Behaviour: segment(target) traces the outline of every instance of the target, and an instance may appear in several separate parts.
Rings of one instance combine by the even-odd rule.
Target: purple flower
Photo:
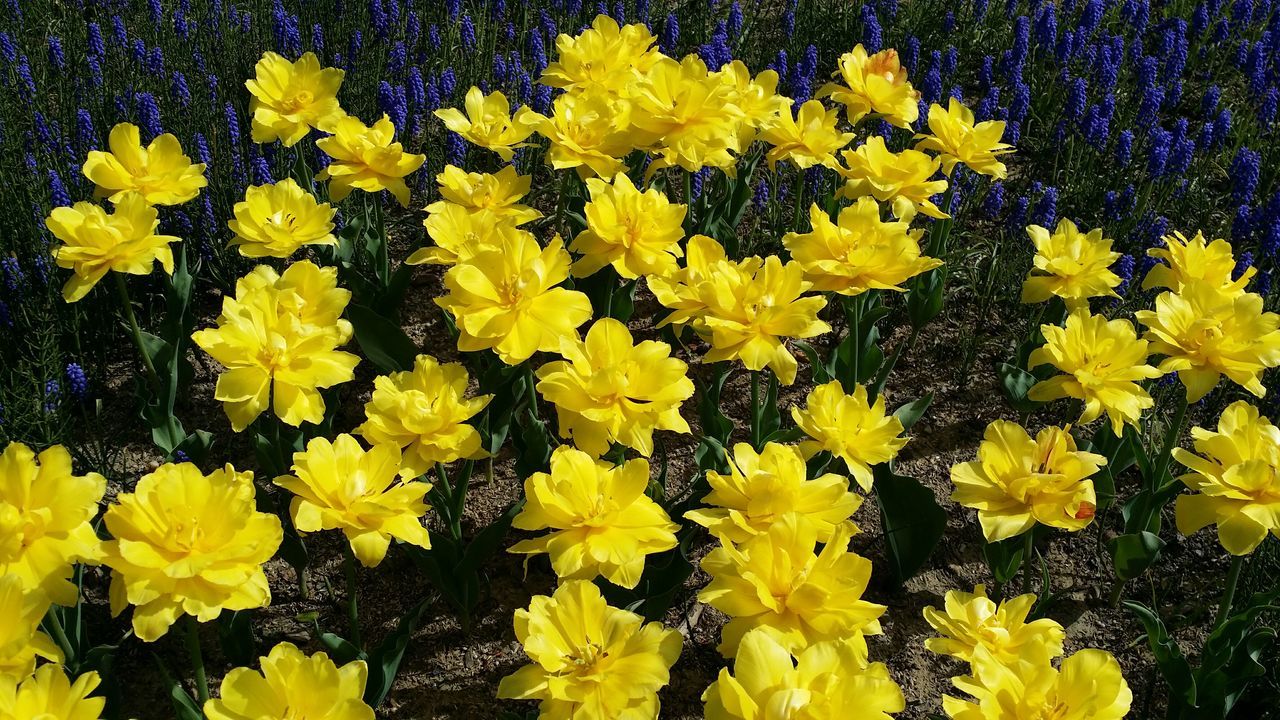
[[[78,363],[73,362],[66,364],[65,371],[65,375],[67,380],[67,384],[71,397],[78,403],[84,403],[88,397],[88,380],[83,368]]]
[[[1133,255],[1125,254],[1120,257],[1113,267],[1113,272],[1120,278],[1121,282],[1116,288],[1116,293],[1123,296],[1132,282],[1136,263]]]
[[[54,67],[60,71],[65,69],[66,61],[61,39],[56,36],[49,36],[47,41],[49,60]]]
[[[997,218],[1003,209],[1005,202],[1005,189],[1002,181],[995,181],[989,188],[983,202],[982,209],[983,216],[993,220]]]
[[[863,28],[863,43],[868,53],[875,53],[880,51],[883,46],[882,30],[874,8],[870,3],[864,3],[861,8],[861,20]]]
[[[0,55],[6,62],[11,63],[15,62],[18,56],[16,47],[12,38],[9,33],[0,31]]]
[[[1238,204],[1246,204],[1252,200],[1256,192],[1260,176],[1261,154],[1246,147],[1242,147],[1235,156],[1230,166],[1229,175],[1233,179],[1232,194],[1234,201]]]
[[[741,5],[735,0],[730,7],[727,22],[727,29],[729,37],[737,39],[740,35],[743,28],[744,20]],[[864,5],[864,23],[866,14],[865,9],[870,6]],[[872,12],[872,18],[874,18],[874,12]]]
[[[477,41],[475,28],[472,20],[469,14],[464,14],[462,18],[460,33],[462,42],[465,49],[470,51],[476,48]]]
[[[669,13],[665,20],[659,43],[661,49],[665,54],[672,55],[676,55],[676,46],[679,40],[680,30],[677,18],[674,13]]]
[[[1045,188],[1044,193],[1034,209],[1030,224],[1038,225],[1048,228],[1055,227],[1057,220],[1057,211],[1058,191],[1056,187],[1050,186]]]
[[[147,137],[153,138],[163,133],[159,107],[154,95],[148,92],[143,92],[136,95],[137,111],[140,124]]]
[[[452,67],[448,67],[442,73],[440,79],[440,89],[442,98],[448,99],[453,97],[456,89],[457,82],[455,73]]]
[[[184,75],[179,71],[174,71],[171,86],[171,95],[176,102],[184,109],[189,106],[191,99],[191,94]]]

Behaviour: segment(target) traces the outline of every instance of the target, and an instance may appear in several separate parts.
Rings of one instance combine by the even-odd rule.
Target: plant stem
[[[912,331],[907,339],[896,347],[888,362],[884,364],[868,394],[868,401],[873,403],[882,393],[888,378],[905,350],[913,346],[921,329],[913,327]]]
[[[160,384],[158,374],[144,346],[140,327],[133,310],[131,300],[125,280],[122,273],[113,273],[125,316],[131,330],[132,337],[141,357],[153,390],[158,391]]]
[[[758,451],[760,450],[761,438],[761,410],[759,396],[760,372],[754,370],[749,372],[751,376],[750,387],[751,411],[751,444]]]
[[[1189,403],[1185,394],[1183,392],[1172,422],[1166,431],[1163,444],[1154,475],[1150,480],[1150,489],[1154,492],[1159,491],[1163,484],[1165,474],[1167,473],[1172,459],[1172,451],[1181,435]]]
[[[528,408],[535,420],[541,420],[539,413],[537,404],[536,377],[531,365],[526,365],[526,388]]]
[[[382,193],[376,193],[372,195],[375,230],[380,239],[378,248],[377,259],[378,265],[376,271],[383,291],[387,288],[390,277],[389,242],[385,229]]]
[[[1215,631],[1223,625],[1229,616],[1246,555],[1237,555],[1233,557],[1227,578],[1226,586],[1219,604],[1213,627]]]
[[[796,200],[791,229],[796,232],[799,232],[801,228],[801,222],[803,218],[803,208],[804,186],[803,175],[801,175],[795,185]]]
[[[355,646],[363,648],[358,615],[358,597],[356,559],[349,543],[344,543],[345,555],[345,561],[344,565],[346,582],[347,606],[350,640]]]
[[[455,510],[460,506],[456,500],[454,488],[448,479],[446,470],[443,463],[437,463],[435,467],[443,496],[448,499],[448,508],[436,508],[445,518],[449,526],[451,535],[454,540],[461,540],[460,513]]]
[[[1021,572],[1022,572],[1021,585],[1021,590],[1023,594],[1028,593],[1030,589],[1031,561],[1034,550],[1034,528],[1027,530],[1024,534],[1024,545]]]
[[[185,641],[192,665],[198,696],[199,705],[201,710],[209,700],[210,695],[208,682],[200,640],[198,622],[194,617],[188,616],[185,621],[186,628]]]
[[[71,663],[73,659],[74,652],[61,620],[58,615],[56,608],[51,608],[46,615],[46,620],[51,633],[54,639],[64,654],[64,662]]]

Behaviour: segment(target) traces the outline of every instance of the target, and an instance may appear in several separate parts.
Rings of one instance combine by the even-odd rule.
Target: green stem
[[[796,199],[793,216],[792,226],[792,230],[799,233],[801,229],[801,222],[803,218],[803,209],[804,186],[803,175],[800,175],[795,185]]]
[[[448,507],[438,509],[445,518],[449,526],[451,535],[454,540],[461,540],[461,515],[460,510],[461,504],[457,501],[455,491],[449,480],[443,463],[437,463],[435,467],[442,494],[448,501]]]
[[[1229,617],[1242,569],[1247,555],[1237,555],[1233,557],[1227,578],[1226,585],[1218,608],[1213,627],[1215,631],[1221,627]]]
[[[751,444],[757,451],[761,449],[761,409],[759,395],[760,375],[760,371],[753,371],[749,371],[751,376],[750,387],[751,409]]]
[[[533,370],[532,365],[526,364],[526,394],[528,408],[535,420],[541,420],[538,409],[537,401],[536,382],[536,377]]]
[[[1189,403],[1184,392],[1175,412],[1174,418],[1166,432],[1154,475],[1150,480],[1150,489],[1154,492],[1159,491],[1164,483],[1164,478],[1169,469],[1172,458],[1172,451],[1181,435]]]
[[[197,620],[189,615],[185,620],[186,630],[184,639],[186,644],[193,670],[198,696],[199,705],[202,710],[210,698],[208,679],[206,673]]]
[[[1023,594],[1028,593],[1030,589],[1030,578],[1032,569],[1031,562],[1034,551],[1034,528],[1027,530],[1024,534],[1024,545],[1021,572],[1022,576],[1021,581],[1021,590]]]
[[[868,401],[873,403],[882,393],[888,378],[905,350],[913,346],[921,329],[914,327],[906,341],[897,346],[887,362],[883,366],[869,393]]]
[[[149,355],[145,350],[140,327],[133,310],[130,296],[123,274],[113,273],[125,316],[130,328],[134,343],[140,354],[148,377],[153,389],[157,391],[160,387],[160,379]]]
[[[74,652],[71,644],[64,627],[58,614],[57,608],[51,608],[46,615],[47,625],[54,639],[62,651],[64,656],[64,663],[72,663],[74,660]]]
[[[861,375],[860,365],[863,353],[863,341],[865,337],[861,327],[864,300],[868,294],[865,293],[844,299],[844,305],[848,327],[848,331],[853,341],[852,355],[850,365],[851,375],[845,388],[846,392],[850,392],[858,382]]]
[[[344,565],[347,597],[347,606],[350,640],[355,646],[363,648],[358,613],[358,597],[356,559],[349,543],[344,543],[345,555],[345,561]]]
[[[387,289],[390,277],[389,242],[385,229],[384,212],[381,192],[372,195],[375,230],[379,238],[377,258],[378,265],[376,271],[383,290]]]

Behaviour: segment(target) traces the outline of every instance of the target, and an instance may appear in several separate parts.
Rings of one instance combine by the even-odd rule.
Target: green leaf
[[[520,433],[512,437],[517,456],[516,461],[517,477],[527,477],[536,472],[545,472],[549,467],[549,462],[554,442],[546,423],[535,417],[532,410],[526,409],[524,422]]]
[[[694,459],[700,471],[713,471],[721,473],[728,472],[727,452],[723,444],[712,436],[703,436],[695,450]]]
[[[821,359],[821,355],[817,349],[810,343],[803,341],[792,341],[792,346],[800,350],[806,357],[809,363],[811,370],[813,382],[816,384],[824,384],[832,380],[832,369]]]
[[[902,424],[904,432],[909,431],[924,414],[930,406],[933,397],[931,392],[924,396],[901,406],[893,412],[894,417]]]
[[[997,368],[997,375],[1000,381],[1002,392],[1012,408],[1018,412],[1029,413],[1040,407],[1041,403],[1029,399],[1028,394],[1030,390],[1039,380],[1036,376],[1018,366],[1008,363],[1001,363]]]
[[[767,371],[767,386],[761,412],[761,437],[766,437],[779,431],[781,424],[781,416],[778,404],[779,381],[775,373]]]
[[[1120,535],[1108,541],[1107,548],[1113,560],[1114,570],[1117,578],[1126,581],[1142,575],[1157,560],[1165,543],[1155,534],[1145,531],[1136,533]]]
[[[1148,645],[1169,688],[1171,702],[1188,708],[1195,707],[1197,702],[1197,689],[1196,680],[1191,667],[1178,645],[1169,635],[1163,622],[1155,612],[1139,602],[1125,601],[1123,605],[1141,621],[1147,634]],[[1177,717],[1171,713],[1170,717]]]
[[[912,283],[907,294],[907,304],[908,316],[914,329],[921,329],[940,314],[945,304],[945,289],[946,270],[944,266],[929,271],[918,277],[917,282]]]
[[[425,599],[418,603],[399,619],[396,629],[368,657],[369,675],[364,697],[366,704],[373,708],[378,708],[392,688],[406,649],[413,633],[417,629],[429,601]]]
[[[352,304],[348,306],[347,313],[354,330],[355,339],[366,356],[384,373],[412,370],[419,349],[407,336],[399,325],[365,306]]]
[[[340,665],[359,659],[365,659],[365,653],[354,644],[334,633],[328,632],[320,632],[316,637],[334,661]]]
[[[912,577],[927,561],[946,529],[947,514],[937,503],[932,491],[914,478],[896,474],[886,463],[874,467],[876,499],[881,511],[882,525],[891,567],[899,584]]]
[[[223,610],[217,621],[217,630],[223,654],[234,666],[251,666],[257,657],[256,643],[253,634],[253,614],[251,610],[235,611]]]
[[[194,699],[173,676],[158,655],[153,655],[164,685],[172,703],[176,720],[203,720],[204,716],[202,710]]]
[[[721,411],[721,396],[724,386],[730,375],[732,368],[727,362],[714,365],[715,373],[708,384],[704,385],[698,380],[699,388],[698,411],[704,434],[716,440],[721,445],[727,444],[734,428],[734,423]]]
[[[465,548],[458,566],[462,572],[478,572],[499,552],[514,519],[524,507],[525,502],[522,498],[510,506],[502,515],[478,533]]]
[[[983,549],[984,558],[997,583],[1001,585],[1007,584],[1016,577],[1022,565],[1025,544],[1022,535],[995,542],[988,542],[984,544]]]

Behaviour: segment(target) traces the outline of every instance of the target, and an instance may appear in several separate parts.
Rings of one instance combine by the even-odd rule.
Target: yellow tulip
[[[1132,323],[1125,319],[1108,320],[1102,315],[1091,315],[1086,307],[1076,309],[1066,318],[1065,327],[1042,325],[1041,331],[1047,342],[1029,355],[1028,368],[1048,364],[1064,373],[1036,383],[1027,394],[1032,400],[1043,402],[1065,397],[1083,400],[1084,408],[1078,422],[1088,424],[1106,412],[1117,438],[1122,435],[1125,422],[1136,426],[1143,411],[1155,403],[1139,382],[1162,376],[1163,371],[1146,364],[1149,342],[1138,339]]]
[[[813,526],[819,542],[829,542],[838,532],[851,535],[859,531],[850,518],[862,504],[862,498],[849,491],[848,479],[832,473],[824,474],[811,480],[806,479],[805,459],[796,447],[769,442],[759,454],[747,442],[734,445],[727,476],[710,470],[705,475],[712,491],[701,500],[710,506],[685,512],[685,518],[705,527],[715,536],[734,543],[743,543],[755,536],[767,533],[770,527],[784,515],[794,512],[796,522]]]
[[[1260,376],[1268,369],[1280,365],[1280,315],[1265,311],[1263,297],[1203,281],[1184,284],[1179,292],[1166,291],[1156,298],[1154,310],[1137,311],[1135,318],[1148,328],[1143,338],[1150,341],[1152,354],[1166,356],[1159,366],[1162,373],[1176,372],[1185,387],[1187,402],[1196,402],[1214,388],[1223,375],[1257,397],[1263,397],[1267,391]]]
[[[1101,228],[1083,234],[1070,219],[1062,218],[1052,233],[1046,228],[1031,224],[1025,228],[1036,249],[1031,272],[1024,282],[1021,299],[1022,303],[1041,303],[1054,296],[1062,298],[1070,309],[1087,306],[1089,298],[1102,296],[1119,297],[1114,290],[1122,281],[1110,268],[1122,256],[1112,250],[1112,240],[1104,238]]]
[[[1164,246],[1147,250],[1148,256],[1164,261],[1153,266],[1148,272],[1142,284],[1142,289],[1165,288],[1181,293],[1184,286],[1201,283],[1220,288],[1225,292],[1231,294],[1245,289],[1258,270],[1253,265],[1245,269],[1239,278],[1233,278],[1237,263],[1230,243],[1222,239],[1207,240],[1201,232],[1197,232],[1193,238],[1188,239],[1181,233],[1176,231],[1163,237]]]
[[[229,244],[237,247],[242,255],[253,258],[266,257],[287,258],[304,245],[334,246],[338,243],[333,233],[336,210],[327,203],[317,203],[315,197],[290,178],[271,185],[252,186],[246,189],[244,200],[233,207],[234,218],[227,224],[236,237]]]
[[[620,25],[606,14],[599,14],[594,19],[591,26],[576,36],[561,34],[556,39],[557,58],[545,68],[539,81],[542,84],[565,90],[567,94],[581,94],[587,92],[603,96],[623,96],[634,84],[634,73],[646,71],[663,56],[653,47],[657,40],[643,24]]]
[[[0,686],[5,678],[22,678],[32,673],[39,658],[57,663],[63,661],[62,652],[52,639],[40,631],[39,627],[51,605],[49,598],[38,588],[29,588],[23,578],[16,574],[0,574],[0,612],[5,619],[0,626]]]
[[[1034,439],[1017,423],[997,419],[987,426],[975,461],[953,465],[950,477],[956,489],[951,498],[957,503],[977,510],[984,535],[988,542],[998,542],[1031,530],[1038,523],[1070,531],[1081,530],[1092,522],[1097,503],[1091,477],[1107,462],[1103,456],[1077,449],[1068,428],[1046,427]]]
[[[528,114],[518,113],[512,118],[508,101],[504,94],[497,91],[486,95],[477,87],[472,86],[466,94],[465,103],[466,115],[454,108],[434,110],[434,115],[443,121],[446,128],[478,146],[493,151],[505,162],[510,162],[514,156],[514,149],[527,146],[524,141],[534,132],[533,117]]]
[[[660,303],[674,312],[659,323],[659,327],[669,324],[677,328],[693,326],[701,332],[708,332],[702,320],[714,298],[714,290],[706,284],[719,275],[728,282],[742,282],[756,273],[764,262],[761,257],[750,257],[738,262],[729,261],[723,247],[713,239],[704,235],[693,235],[687,242],[685,267],[674,270],[666,276],[649,275],[645,278],[648,286]]]
[[[86,202],[78,202],[74,206],[53,208],[44,224],[61,243],[52,250],[57,266],[75,271],[64,286],[62,293],[65,301],[71,303],[80,300],[110,271],[139,275],[149,274],[157,260],[166,273],[172,275],[174,265],[173,256],[169,243],[181,241],[178,237],[158,234],[158,212],[139,193],[129,193],[118,199],[113,213],[109,214],[100,207]]]
[[[870,404],[865,386],[858,384],[851,395],[845,394],[838,380],[814,387],[807,397],[804,408],[792,407],[791,414],[797,425],[810,439],[801,442],[799,448],[806,459],[824,450],[843,460],[852,476],[864,490],[870,492],[873,482],[872,466],[891,461],[906,444],[901,422],[893,415],[886,412],[886,404],[883,394]]]
[[[816,290],[855,296],[870,290],[906,291],[900,284],[913,277],[942,265],[942,261],[922,254],[919,242],[924,230],[910,230],[910,219],[881,221],[879,204],[872,197],[861,197],[851,206],[842,208],[835,223],[815,202],[810,209],[811,233],[786,233],[783,242]]]
[[[256,511],[253,473],[236,471],[230,464],[205,476],[191,463],[169,464],[141,477],[131,493],[121,493],[105,513],[105,524],[113,539],[104,543],[105,564],[111,568],[110,600],[112,615],[119,615],[127,605],[134,605],[132,625],[135,634],[146,643],[159,639],[182,615],[189,615],[204,623],[215,619],[225,610],[235,611],[266,607],[272,598],[262,565],[273,557],[284,536],[277,516]]]
[[[944,178],[933,179],[941,166],[940,160],[920,151],[909,149],[896,153],[888,150],[882,137],[876,135],[868,138],[866,142],[853,150],[846,150],[841,154],[848,169],[836,167],[846,182],[837,193],[839,197],[852,200],[869,196],[880,202],[890,202],[895,217],[909,220],[915,211],[939,220],[951,217],[932,202],[932,197],[946,191],[949,182]]]
[[[656,429],[689,434],[690,427],[680,414],[681,403],[693,395],[694,385],[687,375],[687,364],[670,356],[671,346],[659,341],[643,341],[636,345],[625,324],[610,318],[595,321],[582,340],[567,338],[562,341],[559,351],[566,360],[547,363],[537,371],[537,391],[556,406],[560,437],[572,439],[575,446],[596,457],[607,453],[612,443],[619,443],[649,457],[653,450],[653,434]]]
[[[571,260],[558,237],[542,249],[531,235],[522,232],[502,239],[499,247],[483,249],[468,260],[451,267],[444,277],[444,284],[449,293],[434,301],[454,316],[459,332],[459,349],[468,352],[491,348],[507,365],[519,364],[538,351],[558,352],[563,338],[576,337],[576,328],[588,320],[592,312],[589,300],[583,293],[556,287],[568,278]]]
[[[1001,664],[1011,665],[1023,662],[1047,663],[1063,654],[1064,628],[1054,620],[1045,617],[1027,623],[1027,618],[1038,598],[1032,594],[1024,594],[996,603],[987,597],[984,585],[978,584],[973,593],[951,590],[945,593],[943,611],[931,606],[923,609],[924,619],[942,636],[925,639],[925,647],[932,652],[953,657],[966,662],[972,662],[979,646]]]
[[[1048,663],[1020,663],[1011,667],[1002,663],[980,646],[971,665],[972,676],[952,679],[954,686],[974,697],[971,701],[946,695],[942,698],[943,711],[954,720],[1022,720],[1026,718],[1052,718],[1056,720],[1120,720],[1128,714],[1133,696],[1123,677],[1120,665],[1110,653],[1094,649],[1081,650],[1063,661],[1059,670]]]
[[[252,134],[255,143],[268,143],[278,140],[286,147],[291,147],[307,136],[312,128],[329,133],[345,115],[336,96],[346,73],[342,69],[322,68],[315,54],[308,52],[292,63],[278,54],[268,50],[255,65],[255,77],[244,84],[251,94]]]
[[[844,133],[837,129],[838,110],[824,108],[820,101],[810,100],[801,105],[794,118],[789,108],[778,114],[761,130],[760,139],[773,146],[765,156],[771,170],[779,160],[788,160],[802,170],[815,166],[838,167],[835,153],[846,146],[854,137],[852,133]]]
[[[596,586],[585,580],[571,580],[560,585],[551,596],[533,596],[529,608],[515,611],[515,635],[532,662],[500,680],[498,698],[540,701],[540,717],[582,720],[647,719],[659,717],[658,691],[670,681],[669,671],[681,652],[682,636],[657,622],[645,623],[641,615],[609,606]]]
[[[452,165],[446,165],[442,173],[437,176],[441,200],[426,206],[425,211],[432,214],[443,211],[446,207],[459,206],[472,213],[488,213],[501,222],[515,226],[519,226],[541,217],[541,212],[519,203],[530,190],[531,176],[519,175],[514,165],[504,166],[499,172],[491,174],[468,172]]]
[[[574,277],[588,276],[610,264],[622,278],[631,279],[650,274],[665,275],[677,268],[677,258],[684,256],[679,242],[684,236],[683,227],[687,206],[669,202],[666,196],[656,189],[639,191],[625,173],[619,173],[609,183],[595,177],[585,181],[591,197],[584,209],[587,227],[573,239],[569,249],[584,256],[573,265]]]
[[[743,113],[738,126],[736,148],[740,154],[757,138],[757,131],[766,127],[790,107],[790,99],[777,94],[778,76],[776,71],[766,70],[753,77],[745,64],[739,60],[735,60],[710,75],[716,78],[728,88],[730,102]]]
[[[432,486],[424,482],[397,482],[402,473],[400,449],[393,443],[379,443],[366,452],[352,435],[342,433],[332,442],[324,438],[314,438],[307,443],[305,451],[293,453],[292,475],[278,476],[273,483],[293,493],[289,514],[298,532],[308,533],[337,529],[343,532],[356,558],[366,567],[377,567],[385,557],[392,538],[427,549],[431,546],[428,532],[420,520],[430,508],[423,500]]]
[[[17,678],[6,679],[0,678],[0,720],[97,720],[102,717],[106,701],[104,697],[90,697],[100,684],[100,676],[93,670],[77,676],[74,683],[69,679],[65,670],[59,665],[45,665],[19,683]]]
[[[731,172],[736,162],[735,155],[746,149],[739,146],[738,129],[745,115],[732,101],[735,89],[720,78],[709,73],[703,61],[695,55],[689,55],[680,62],[664,57],[655,64],[635,86],[631,122],[641,140],[637,145],[651,145],[656,158],[645,172],[650,175],[662,168],[678,166],[691,173],[706,167],[715,167]]]
[[[789,652],[796,653],[819,642],[881,634],[879,619],[887,607],[862,600],[872,570],[870,561],[848,550],[849,529],[839,527],[819,553],[814,550],[819,537],[816,526],[788,513],[763,532],[738,545],[726,541],[706,556],[700,566],[713,578],[697,597],[732,618],[722,629],[722,641],[718,648],[725,657],[733,657],[744,634],[756,627],[768,627]]]
[[[1002,121],[986,121],[975,124],[973,113],[958,100],[951,97],[947,109],[935,103],[929,108],[928,123],[931,134],[915,136],[919,141],[916,145],[916,150],[928,150],[938,153],[945,173],[950,175],[956,164],[963,164],[974,172],[998,179],[1006,178],[1007,167],[999,160],[999,156],[1013,151],[1012,146],[1001,142],[1006,123]]]
[[[905,709],[905,697],[883,663],[868,663],[865,645],[852,639],[818,643],[802,651],[793,661],[791,653],[768,629],[762,628],[746,633],[736,653],[733,675],[725,668],[703,694],[706,720],[771,720],[792,717],[808,720],[887,720]]]
[[[372,445],[391,443],[405,451],[401,461],[402,474],[411,478],[429,472],[434,465],[462,459],[476,459],[485,456],[479,433],[467,422],[487,406],[492,395],[465,398],[469,377],[465,369],[460,363],[439,363],[430,355],[417,355],[412,371],[396,372],[375,378],[373,395],[365,406],[366,420],[355,431]]]
[[[308,261],[291,264],[281,276],[268,266],[260,266],[237,282],[235,297],[225,297],[216,327],[197,331],[191,336],[197,345],[228,369],[219,376],[213,397],[221,402],[235,432],[242,431],[270,406],[281,420],[296,427],[304,422],[321,423],[326,406],[319,390],[352,380],[359,357],[336,349],[350,340],[353,331],[350,323],[339,318],[350,298],[350,292],[337,288],[337,268],[320,268]]]
[[[204,164],[193,164],[184,153],[178,140],[174,135],[167,133],[156,136],[145,149],[141,144],[139,127],[130,123],[119,123],[112,128],[109,137],[110,152],[90,151],[82,168],[83,174],[96,185],[95,196],[107,198],[111,203],[118,203],[130,193],[137,192],[151,205],[179,205],[194,199],[202,188],[207,186]]]
[[[332,158],[332,162],[316,176],[318,180],[329,180],[330,198],[336,202],[345,199],[353,188],[372,193],[387,190],[406,208],[409,203],[409,190],[403,178],[418,169],[425,161],[425,155],[405,153],[400,142],[394,142],[395,128],[386,114],[369,128],[357,118],[346,116],[335,122],[331,136],[316,141],[317,147]]]
[[[449,202],[432,204],[436,208],[423,222],[429,236],[436,244],[415,250],[404,262],[410,265],[430,264],[437,265],[452,265],[462,262],[468,262],[483,250],[493,250],[517,236],[525,237],[529,234],[487,210],[475,210]]]
[[[1173,457],[1191,471],[1178,478],[1196,494],[1178,496],[1176,504],[1176,522],[1180,533],[1190,535],[1209,525],[1216,525],[1220,543],[1232,555],[1248,555],[1263,541],[1268,533],[1280,538],[1280,430],[1248,402],[1237,401],[1226,408],[1219,419],[1217,432],[1196,426],[1192,431],[1196,453],[1178,447],[1173,450]]]
[[[221,681],[220,698],[207,701],[203,710],[209,720],[273,720],[277,718],[307,720],[375,720],[374,711],[363,701],[368,675],[367,664],[362,660],[355,660],[339,667],[323,651],[309,656],[289,642],[281,642],[273,647],[268,655],[260,658],[261,672],[245,667],[234,668]]]
[[[101,557],[101,545],[92,524],[106,488],[105,477],[93,472],[80,476],[72,475],[72,457],[62,445],[54,445],[37,455],[23,443],[11,442],[0,456],[0,575],[14,574],[28,590],[38,589],[60,605],[75,606],[79,592],[71,580],[76,563],[97,564]]]
[[[540,116],[531,110],[522,109],[523,121],[531,124],[550,142],[546,162],[555,170],[574,169],[583,179],[592,176],[611,177],[626,169],[622,159],[636,147],[630,123],[631,107],[626,101],[611,100],[599,94],[578,95],[564,94],[554,99],[551,117]]]
[[[920,95],[907,80],[907,69],[902,67],[897,50],[888,49],[869,55],[859,43],[852,51],[839,57],[837,74],[844,84],[832,82],[820,88],[817,97],[829,97],[845,105],[849,123],[854,124],[867,115],[873,114],[898,127],[907,128],[918,119],[918,102]]]
[[[560,445],[550,457],[550,473],[533,473],[524,483],[527,503],[511,525],[517,529],[535,531],[550,529],[551,533],[514,544],[508,552],[528,555],[549,554],[555,575],[562,580],[590,580],[600,575],[623,588],[635,588],[643,573],[646,556],[667,551],[677,545],[675,533],[679,528],[661,507],[645,494],[649,484],[650,466],[644,459],[629,460],[616,468],[568,445]]]

